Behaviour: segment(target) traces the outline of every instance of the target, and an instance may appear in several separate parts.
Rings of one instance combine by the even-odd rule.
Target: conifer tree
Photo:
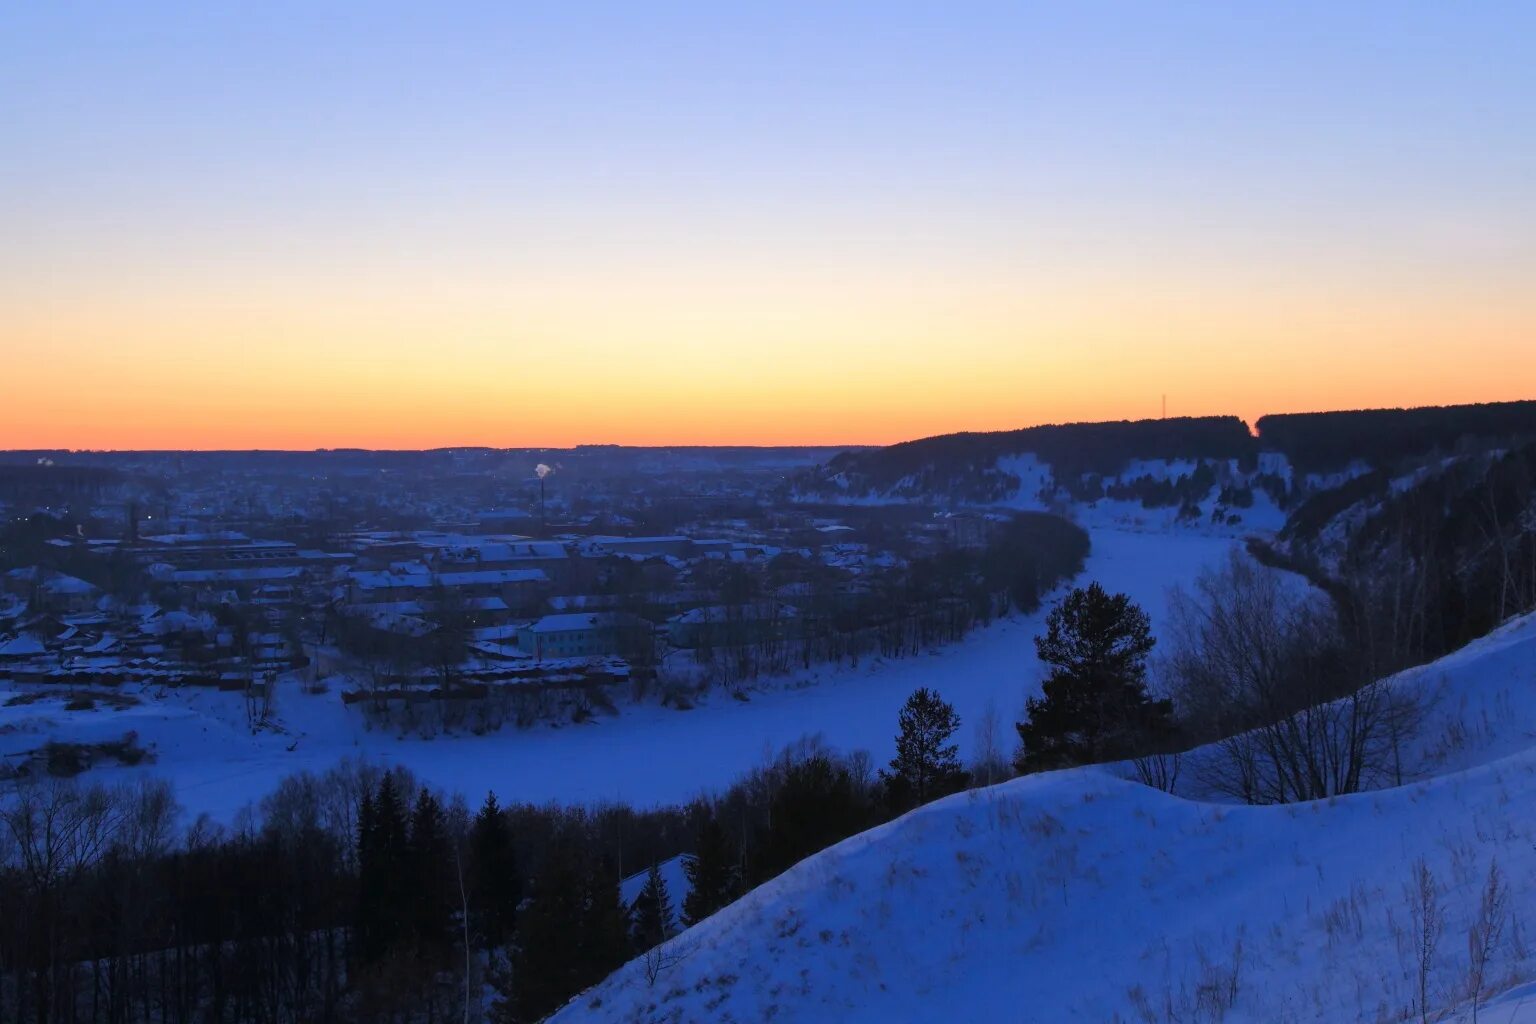
[[[478,945],[487,949],[498,947],[510,939],[521,894],[521,883],[518,873],[510,826],[493,793],[489,793],[472,823],[469,840],[469,900],[472,925]]]
[[[447,950],[447,941],[452,912],[450,884],[453,856],[441,804],[424,786],[419,792],[412,814],[407,856],[408,893],[400,910],[409,912],[409,938],[417,953],[430,963],[441,959]]]
[[[393,773],[384,773],[375,792],[365,792],[359,815],[358,856],[358,898],[356,924],[359,956],[366,963],[373,963],[383,958],[401,939],[400,923],[407,892],[407,833],[405,808]]]
[[[645,884],[635,902],[632,912],[631,933],[635,951],[643,953],[658,946],[676,932],[676,922],[669,892],[658,865],[653,864],[648,872]]]
[[[616,874],[590,853],[590,836],[561,835],[552,840],[543,864],[533,879],[528,904],[520,916],[512,974],[512,1019],[537,1022],[578,992],[599,982],[632,956],[627,912],[623,905]]]
[[[694,853],[684,856],[683,869],[689,883],[689,890],[683,901],[683,924],[690,926],[709,916],[734,899],[737,885],[737,855],[714,811],[710,809],[702,816],[696,836]]]
[[[580,847],[565,836],[554,837],[543,861],[532,880],[528,902],[520,917],[512,973],[512,1020],[537,1022],[581,988],[583,950],[578,925],[584,917],[584,881]]]
[[[969,780],[968,773],[960,766],[957,744],[948,742],[960,725],[960,719],[953,706],[942,700],[935,691],[920,687],[908,698],[899,715],[899,733],[896,738],[896,756],[890,761],[890,771],[881,770],[880,776],[886,787],[887,799],[894,810],[902,811],[963,789]]]
[[[630,938],[630,915],[622,897],[618,872],[605,860],[589,856],[585,884],[584,915],[581,923],[584,973],[581,988],[596,984],[631,958],[633,949]]]
[[[1042,688],[1044,696],[1027,700],[1027,720],[1016,725],[1022,745],[1015,767],[1024,773],[1131,756],[1166,740],[1173,730],[1171,701],[1152,699],[1146,687],[1146,660],[1155,643],[1147,614],[1124,594],[1108,595],[1097,582],[1074,590],[1049,614],[1046,634],[1035,639],[1037,654],[1052,669]]]
[[[358,866],[357,894],[353,925],[353,936],[356,954],[364,963],[376,957],[378,924],[376,917],[378,910],[375,902],[378,898],[377,859],[378,830],[375,798],[371,787],[364,789],[359,805],[356,842],[356,858]]]

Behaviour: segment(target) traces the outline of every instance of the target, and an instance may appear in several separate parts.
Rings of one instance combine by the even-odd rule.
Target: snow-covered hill
[[[927,1021],[1208,1021],[1245,1022],[1418,1020],[1423,912],[1416,881],[1427,876],[1441,920],[1423,979],[1431,1019],[1468,1019],[1469,941],[1495,861],[1508,892],[1508,916],[1485,980],[1486,990],[1512,990],[1478,1019],[1508,1024],[1533,1020],[1531,993],[1513,990],[1536,977],[1529,930],[1536,887],[1536,619],[1528,616],[1434,665],[1400,676],[1392,685],[1435,695],[1435,705],[1417,749],[1421,779],[1413,784],[1322,802],[1266,807],[1210,803],[1173,796],[1092,768],[1026,778],[936,803],[816,855],[670,943],[652,963],[634,962],[569,1005],[556,1019],[571,1022]]]
[[[854,505],[910,502],[1054,512],[1091,527],[1234,535],[1276,532],[1287,518],[1269,489],[1284,489],[1291,473],[1282,455],[1246,467],[1238,457],[1162,456],[1103,458],[1087,470],[1067,456],[1011,448],[996,441],[951,463],[937,453],[902,451],[898,461],[890,453],[902,448],[850,454],[798,478],[796,494],[799,498]],[[889,463],[893,461],[909,470],[898,477]],[[1027,443],[1027,431],[1017,441]]]

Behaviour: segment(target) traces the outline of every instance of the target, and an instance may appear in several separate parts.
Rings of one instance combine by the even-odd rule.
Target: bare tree
[[[1508,887],[1496,860],[1490,863],[1477,915],[1468,930],[1467,936],[1469,957],[1468,980],[1472,1024],[1476,1024],[1482,999],[1488,979],[1488,969],[1502,942],[1507,919]]]
[[[73,982],[74,959],[68,953],[80,938],[79,923],[69,911],[67,895],[78,879],[101,860],[117,840],[130,804],[125,794],[97,786],[88,787],[57,779],[41,782],[25,781],[0,806],[0,831],[4,832],[6,860],[0,867],[12,869],[20,880],[21,905],[7,912],[22,915],[21,928],[27,936],[27,970],[39,1021],[48,1021],[51,1006],[62,1016]]]
[[[1429,992],[1436,952],[1443,927],[1443,920],[1438,883],[1426,863],[1421,858],[1413,866],[1410,881],[1404,885],[1404,894],[1409,910],[1412,965],[1416,986],[1416,1004],[1421,1024],[1429,1024]]]
[[[1183,762],[1183,754],[1175,752],[1169,753],[1150,754],[1131,760],[1139,782],[1167,793],[1175,793]]]
[[[1384,780],[1402,781],[1401,746],[1424,715],[1423,700],[1417,695],[1368,678],[1369,668],[1353,657],[1340,632],[1337,616],[1328,599],[1305,591],[1287,576],[1236,553],[1223,568],[1201,574],[1193,594],[1177,591],[1172,595],[1164,672],[1188,736],[1208,743],[1192,767],[1209,788],[1251,803],[1285,803],[1359,791]]]
[[[655,946],[647,950],[642,957],[643,970],[648,985],[653,987],[661,976],[686,958],[691,949],[683,947],[678,940],[672,940]]]
[[[1002,719],[994,699],[990,698],[975,722],[971,769],[972,781],[979,786],[989,786],[1010,778],[1012,774],[1009,757],[1003,750],[1001,738]]]

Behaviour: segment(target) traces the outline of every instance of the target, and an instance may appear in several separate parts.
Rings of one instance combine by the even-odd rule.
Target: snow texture
[[[1012,725],[1026,696],[1037,694],[1042,671],[1032,647],[1047,608],[1032,615],[1005,619],[928,655],[797,673],[751,692],[746,702],[716,691],[708,701],[684,712],[652,704],[622,705],[619,713],[586,723],[424,739],[366,727],[358,709],[343,706],[337,684],[321,695],[303,692],[297,679],[282,679],[276,704],[283,730],[251,735],[240,695],[189,689],[144,691],[140,707],[64,712],[61,700],[5,708],[6,693],[0,683],[0,755],[13,757],[50,739],[90,742],[116,739],[131,729],[154,754],[154,763],[131,769],[108,765],[92,770],[101,782],[138,770],[171,779],[187,812],[230,821],[240,808],[270,792],[284,775],[301,770],[323,771],[347,755],[408,766],[429,784],[462,793],[474,803],[488,790],[507,802],[624,800],[642,806],[679,802],[720,788],[806,735],[820,734],[833,748],[869,750],[878,765],[892,757],[898,710],[912,690],[934,686],[961,713],[961,755],[968,756],[976,741],[975,726],[989,709],[995,711],[1003,751],[1012,748]],[[1224,559],[1236,543],[1229,538],[1097,530],[1083,580],[1098,579],[1111,589],[1127,591],[1160,622],[1169,585],[1190,582],[1201,570]]]
[[[1395,684],[1436,691],[1445,724],[1467,718],[1474,723],[1426,778],[1409,785],[1320,802],[1259,808],[1185,800],[1090,767],[1034,776],[940,801],[816,855],[669,943],[669,969],[652,983],[635,963],[578,998],[554,1019],[563,1022],[687,1022],[1194,1021],[1259,1022],[1419,1020],[1411,882],[1417,863],[1429,868],[1443,920],[1427,980],[1429,1019],[1470,1020],[1466,940],[1492,863],[1497,859],[1515,912],[1488,972],[1494,990],[1507,989],[1478,1020],[1515,1024],[1536,1022],[1536,971],[1523,916],[1536,894],[1536,747],[1536,618],[1531,616]]]

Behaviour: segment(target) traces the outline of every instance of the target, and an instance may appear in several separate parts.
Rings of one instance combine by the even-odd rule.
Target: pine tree
[[[899,715],[900,731],[896,738],[896,755],[890,763],[890,771],[881,771],[880,776],[886,787],[888,801],[895,810],[902,811],[963,789],[970,778],[959,763],[958,745],[948,742],[960,725],[960,719],[952,705],[942,700],[935,691],[920,687],[908,699]]]
[[[408,891],[403,909],[409,909],[409,938],[418,954],[432,964],[442,959],[448,948],[447,936],[452,914],[450,875],[453,855],[440,802],[424,786],[419,792],[412,815],[407,854]]]
[[[584,889],[584,912],[581,924],[584,974],[581,980],[581,988],[596,984],[631,958],[630,917],[622,897],[618,872],[605,860],[589,856]]]
[[[521,883],[518,873],[510,826],[493,793],[488,796],[472,823],[469,841],[469,899],[473,930],[479,945],[487,949],[498,947],[510,938],[515,921],[516,910],[521,897]]]
[[[1015,766],[1022,773],[1097,762],[1132,755],[1167,740],[1173,731],[1171,701],[1152,699],[1146,688],[1146,660],[1155,643],[1147,614],[1124,594],[1108,595],[1097,582],[1074,590],[1049,614],[1046,634],[1035,639],[1038,656],[1053,669],[1042,687],[1043,697],[1027,700],[1027,721],[1016,724],[1022,747]]]
[[[378,830],[375,798],[371,787],[364,789],[359,806],[356,845],[356,856],[358,867],[358,879],[353,934],[358,958],[367,963],[376,958],[378,943],[379,914],[378,897]]]
[[[623,904],[616,872],[590,853],[590,836],[560,835],[551,842],[541,868],[533,880],[530,897],[520,918],[513,969],[513,1016],[520,1021],[538,1021],[584,989],[600,981],[632,957],[628,915]]]
[[[714,812],[711,808],[703,814],[695,839],[695,850],[683,859],[683,870],[691,886],[683,902],[683,922],[691,927],[735,899],[737,884],[737,854]]]
[[[408,888],[407,835],[404,806],[393,773],[384,773],[375,791],[365,792],[359,814],[358,857],[358,899],[356,921],[359,957],[366,963],[379,962],[401,939],[401,909],[405,902]]]
[[[585,880],[581,846],[567,837],[559,836],[552,840],[542,864],[533,878],[528,902],[520,917],[512,973],[512,1017],[520,1022],[541,1020],[582,988],[584,954],[580,924],[585,914]]]
[[[645,885],[636,899],[632,912],[631,936],[636,952],[643,953],[658,946],[676,931],[676,922],[669,892],[658,865],[653,864],[649,870]]]

